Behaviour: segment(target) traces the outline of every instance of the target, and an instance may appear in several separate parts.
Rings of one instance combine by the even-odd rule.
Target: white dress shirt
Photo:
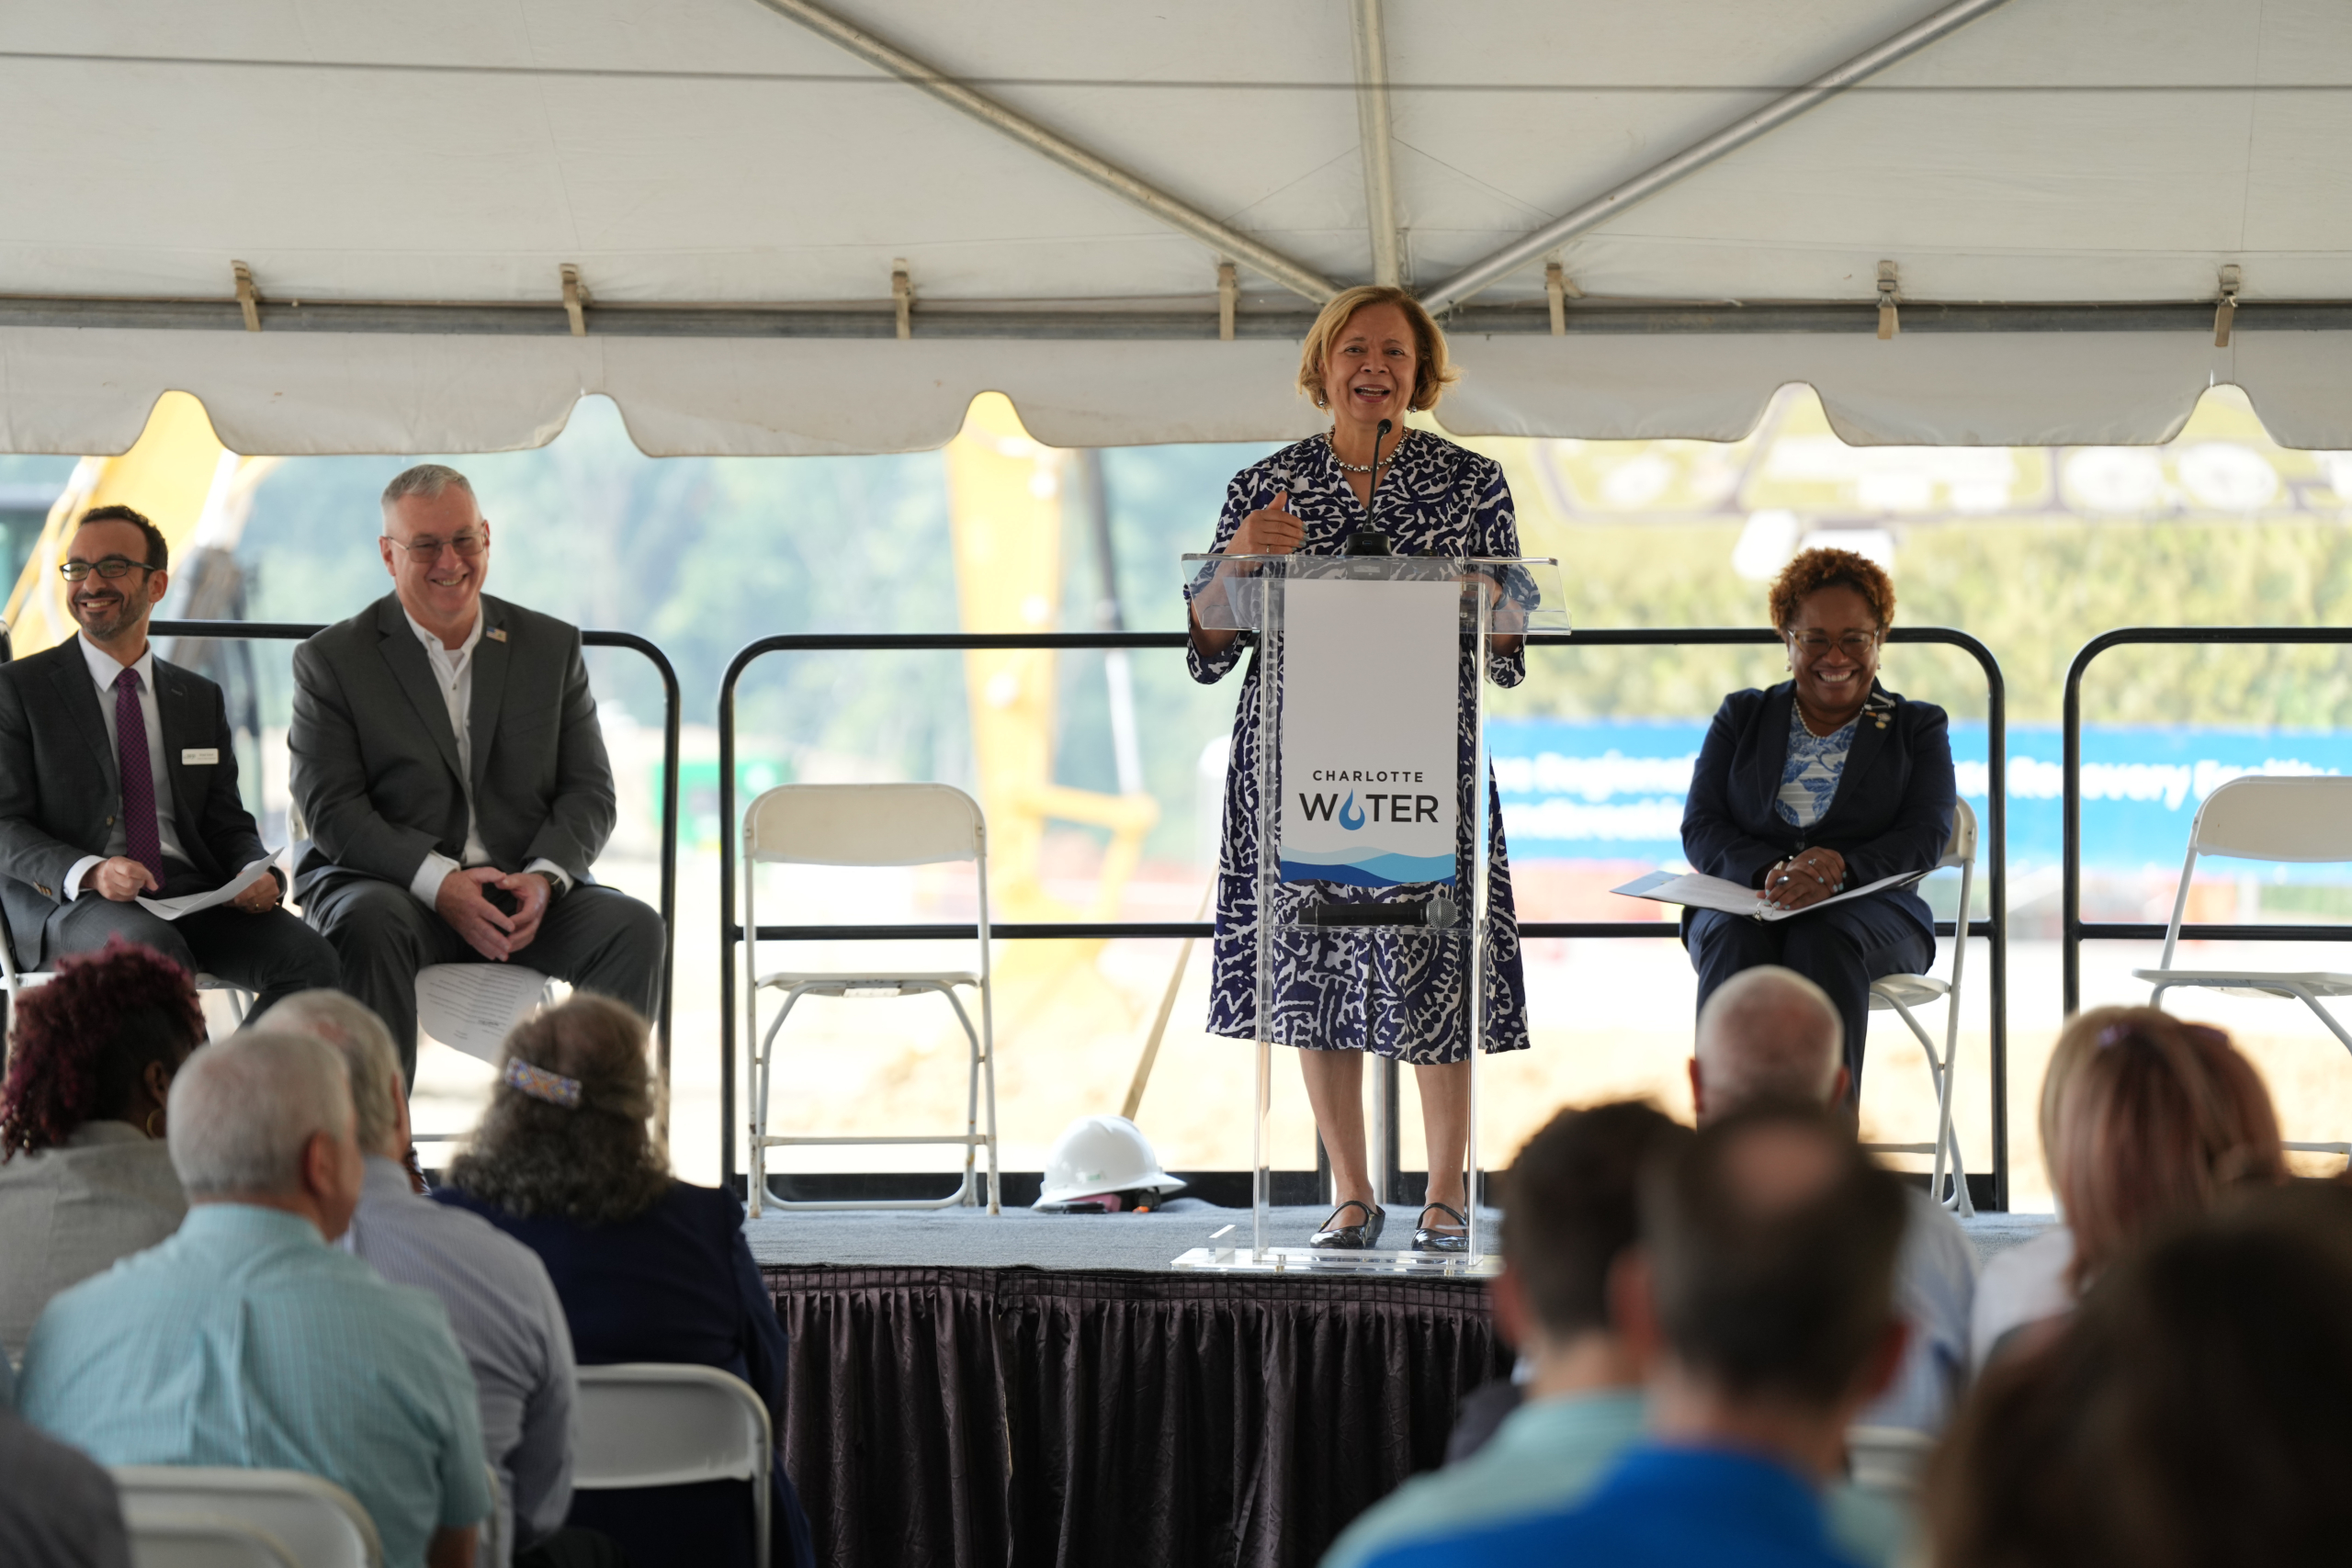
[[[172,792],[153,681],[153,654],[150,644],[129,668],[136,672],[163,855],[192,865],[176,831]],[[115,683],[124,667],[115,658],[77,634],[75,640],[98,692],[110,757],[120,758]],[[127,829],[118,810],[103,854],[83,856],[71,867],[62,886],[62,899],[69,902],[78,896],[84,877],[107,859],[128,855]]]
[[[483,636],[483,621],[479,610],[464,640],[456,649],[448,649],[438,635],[427,630],[403,607],[403,616],[424,649],[437,685],[443,695],[458,755],[469,820],[461,862],[429,851],[412,880],[411,894],[428,908],[435,907],[438,890],[447,875],[462,868],[490,864],[492,861],[481,837],[471,778],[473,761],[469,719],[472,696],[472,660]],[[554,892],[568,891],[571,880],[557,863],[540,857],[523,868],[527,872],[545,873],[555,880]]]

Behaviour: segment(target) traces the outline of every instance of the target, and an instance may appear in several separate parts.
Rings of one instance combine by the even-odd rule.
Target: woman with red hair
[[[62,958],[53,979],[19,996],[5,1086],[0,1088],[0,1344],[16,1356],[51,1295],[174,1234],[187,1207],[165,1143],[165,1111],[172,1077],[206,1034],[191,976],[154,950],[117,941],[98,953]]]

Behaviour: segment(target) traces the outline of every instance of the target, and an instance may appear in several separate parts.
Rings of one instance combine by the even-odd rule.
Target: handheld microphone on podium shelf
[[[1370,503],[1366,502],[1366,525],[1358,528],[1345,539],[1342,553],[1348,556],[1388,556],[1392,553],[1386,535],[1370,525]],[[1390,434],[1393,428],[1391,420],[1384,419],[1379,422],[1376,431],[1371,478],[1371,491],[1375,495],[1380,480],[1380,444]]]

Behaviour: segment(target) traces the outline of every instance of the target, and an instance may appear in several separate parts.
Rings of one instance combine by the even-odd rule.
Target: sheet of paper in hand
[[[1776,908],[1765,903],[1758,891],[1724,879],[1691,873],[1677,874],[1660,871],[1645,875],[1611,890],[1619,895],[1744,916],[1769,922],[1781,920],[1923,879],[1927,872],[1898,874],[1797,909]]]
[[[232,901],[267,874],[274,857],[274,852],[256,860],[243,869],[237,876],[214,890],[166,899],[141,897],[135,900],[143,908],[167,921],[175,921],[187,915]]]

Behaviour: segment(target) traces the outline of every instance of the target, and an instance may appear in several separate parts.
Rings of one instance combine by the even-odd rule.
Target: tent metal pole
[[[2007,0],[1959,0],[1854,56],[1826,73],[1545,224],[1427,292],[1425,301],[1435,311],[1452,309],[1504,276],[1796,118],[2004,4]]]
[[[1360,133],[1374,283],[1389,286],[1400,285],[1403,278],[1401,242],[1396,208],[1393,149],[1393,130],[1382,0],[1354,0],[1351,14]]]
[[[805,27],[857,57],[922,91],[1146,211],[1159,221],[1249,266],[1284,288],[1319,303],[1339,291],[1339,286],[1261,243],[1154,186],[1131,173],[967,85],[956,78],[808,0],[758,0],[763,6]]]

